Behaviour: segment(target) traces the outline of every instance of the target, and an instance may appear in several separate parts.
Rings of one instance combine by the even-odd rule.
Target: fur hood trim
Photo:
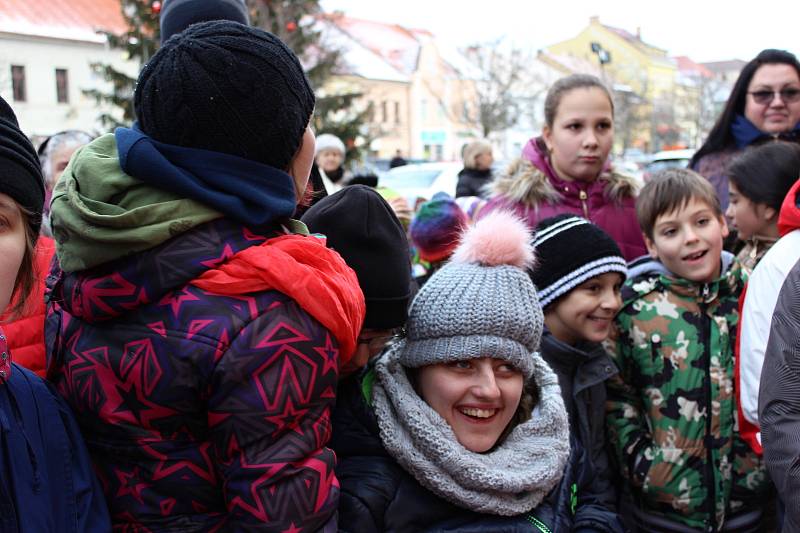
[[[525,158],[517,158],[511,162],[504,172],[490,184],[489,189],[492,196],[502,196],[514,202],[520,202],[527,205],[537,205],[544,202],[557,205],[563,197],[556,189],[546,174]],[[616,172],[612,170],[604,172],[598,179],[605,182],[604,193],[612,202],[620,202],[626,198],[635,197],[638,191],[638,185],[634,178]]]

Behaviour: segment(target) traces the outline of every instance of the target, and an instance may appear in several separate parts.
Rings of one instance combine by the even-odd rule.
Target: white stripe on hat
[[[553,301],[587,280],[593,277],[609,272],[620,272],[625,278],[627,275],[627,267],[624,259],[618,256],[610,256],[588,263],[566,275],[550,285],[538,291],[538,295],[540,303],[543,308]]]
[[[579,217],[570,217],[549,226],[537,232],[534,238],[533,245],[536,247],[559,234],[574,227],[591,223],[587,220]]]

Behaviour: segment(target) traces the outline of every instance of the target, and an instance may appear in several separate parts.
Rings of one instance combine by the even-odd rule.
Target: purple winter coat
[[[265,241],[268,236],[255,234],[224,218],[195,228],[156,247],[88,271],[64,274],[56,266],[47,282],[51,292],[46,329],[49,368],[48,375],[74,410],[106,495],[115,529],[127,531],[170,531],[193,532],[230,531],[335,531],[339,489],[334,473],[335,454],[325,446],[331,434],[330,418],[338,377],[338,341],[288,295],[272,290],[237,296],[209,294],[189,282],[237,252]]]
[[[524,149],[523,156],[511,163],[506,171],[491,184],[491,197],[479,214],[479,218],[496,209],[511,210],[526,221],[530,228],[535,228],[539,221],[558,214],[569,213],[586,218],[607,232],[618,244],[626,260],[630,261],[646,253],[646,249],[635,211],[636,185],[632,178],[613,172],[604,172],[593,182],[564,181],[557,176],[546,157],[533,138]]]

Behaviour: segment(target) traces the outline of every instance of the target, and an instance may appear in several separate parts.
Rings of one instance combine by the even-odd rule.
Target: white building
[[[122,51],[109,49],[101,29],[120,34],[125,30],[125,23],[121,13],[119,0],[3,0],[0,4],[0,93],[9,103],[16,113],[22,129],[35,140],[65,129],[79,129],[99,133],[101,126],[97,119],[103,110],[93,99],[84,95],[83,90],[93,88],[109,88],[90,68],[91,63],[112,64],[117,69],[135,77],[139,65],[125,59]]]

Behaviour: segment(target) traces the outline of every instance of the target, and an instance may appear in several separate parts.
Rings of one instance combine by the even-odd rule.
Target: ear
[[[768,222],[771,222],[777,218],[778,214],[777,210],[769,206],[764,206],[763,210],[761,214],[763,219]]]
[[[548,151],[552,151],[552,147],[551,143],[552,131],[548,125],[544,125],[542,132],[542,136]]]
[[[721,225],[721,234],[723,239],[727,238],[729,234],[729,230],[728,226],[727,221],[724,215],[721,215],[719,218]]]
[[[658,259],[658,255],[656,246],[653,240],[650,239],[647,235],[643,233],[643,237],[646,245],[647,250],[650,256],[654,259]]]

